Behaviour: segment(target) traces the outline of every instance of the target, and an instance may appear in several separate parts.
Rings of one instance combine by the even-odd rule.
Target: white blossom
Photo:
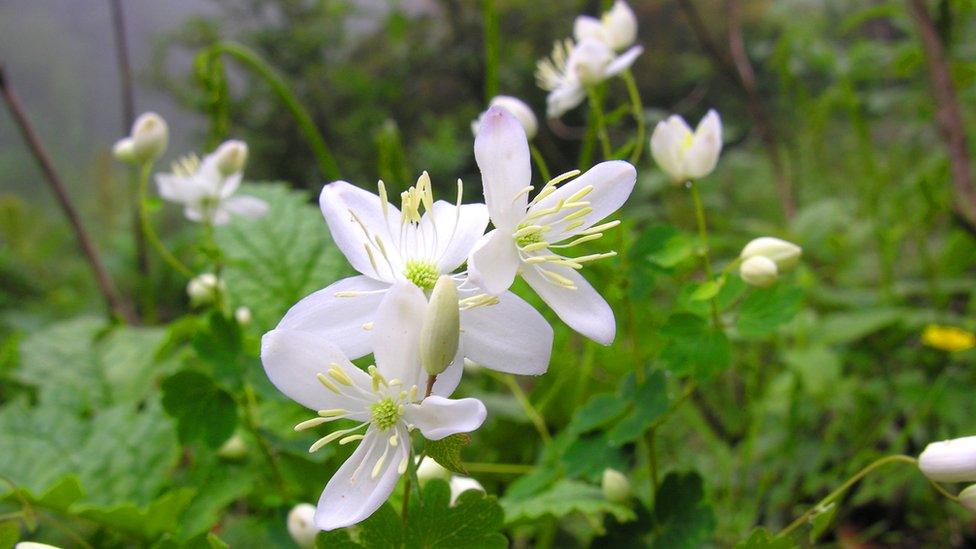
[[[959,501],[968,509],[972,512],[976,514],[976,484],[969,486],[960,492],[958,496]]]
[[[918,459],[919,469],[930,479],[937,482],[976,482],[976,435],[932,443],[927,446]]]
[[[775,263],[779,270],[784,271],[795,267],[799,262],[802,252],[802,248],[790,242],[774,237],[759,237],[749,242],[743,249],[740,254],[740,258],[747,260],[752,257],[761,256],[767,258]]]
[[[148,112],[141,115],[134,121],[130,135],[116,142],[113,147],[113,153],[118,160],[138,164],[152,162],[159,158],[167,149],[169,132],[167,123],[162,117],[153,112]]]
[[[214,303],[225,290],[225,283],[213,273],[203,273],[195,277],[188,282],[186,290],[192,306],[199,306]]]
[[[298,546],[303,549],[309,549],[315,547],[315,540],[320,529],[315,526],[314,517],[316,509],[314,506],[308,503],[300,503],[291,509],[287,517],[287,529],[289,534]]]
[[[551,56],[540,61],[537,66],[536,77],[538,85],[549,93],[547,99],[547,117],[556,118],[582,103],[586,96],[587,87],[593,86],[628,69],[643,51],[642,46],[634,46],[618,56],[606,42],[593,38],[585,38],[576,43],[569,39],[555,43]]]
[[[778,279],[778,268],[775,262],[764,256],[753,256],[743,261],[740,266],[740,276],[744,282],[753,286],[762,287],[769,287]]]
[[[578,16],[574,23],[574,35],[577,41],[588,39],[596,39],[608,44],[614,51],[620,51],[630,46],[637,40],[637,19],[633,11],[624,0],[617,0],[609,11],[605,12],[600,19],[585,15]]]
[[[605,498],[609,501],[617,503],[625,503],[630,500],[633,494],[632,488],[630,482],[624,474],[612,468],[608,468],[604,470],[601,481],[601,489]]]
[[[512,96],[500,95],[493,98],[489,103],[488,107],[500,106],[512,114],[522,125],[529,140],[531,140],[537,134],[538,128],[538,122],[536,117],[531,108],[524,101]],[[478,118],[472,122],[472,134],[477,135],[482,121],[487,111],[487,110],[480,114]]]
[[[673,183],[681,183],[702,178],[710,174],[716,166],[722,147],[722,130],[721,121],[717,112],[710,109],[693,132],[681,116],[673,115],[656,126],[650,140],[651,152],[656,162],[669,176]]]

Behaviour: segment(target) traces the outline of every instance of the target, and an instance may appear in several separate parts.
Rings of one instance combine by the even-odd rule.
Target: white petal
[[[461,312],[461,326],[462,330],[460,347],[465,357],[483,366],[494,370],[522,375],[540,375],[547,370],[551,355],[553,336],[552,327],[536,309],[511,292],[500,295],[497,305],[481,306]]]
[[[672,181],[682,181],[687,179],[684,169],[682,142],[692,134],[691,130],[680,116],[674,115],[657,124],[651,138],[651,153],[660,168],[667,173]]]
[[[220,203],[213,211],[210,221],[214,226],[223,226],[229,223],[231,219],[231,213]]]
[[[523,217],[527,204],[527,194],[523,193],[515,198],[531,181],[530,155],[527,138],[521,123],[510,113],[501,107],[491,107],[486,113],[475,141],[475,157],[481,173],[485,200],[493,222],[498,228],[512,229]]]
[[[346,356],[355,359],[371,353],[372,349],[370,330],[380,304],[389,285],[364,276],[355,276],[340,280],[323,289],[308,295],[289,309],[277,326],[278,329],[299,330],[313,333],[338,346]],[[341,292],[356,292],[360,294],[353,297],[341,297]]]
[[[643,52],[643,46],[634,46],[623,53],[608,64],[605,70],[605,77],[610,77],[618,74],[630,68],[631,66]]]
[[[445,371],[437,376],[431,394],[446,397],[452,394],[459,384],[464,371],[463,352],[459,345],[458,353],[455,358]],[[426,387],[418,385],[418,390],[422,390]]]
[[[630,45],[636,40],[637,32],[637,19],[632,9],[622,0],[616,0],[613,5],[612,9],[603,15],[603,24],[608,41],[613,49],[618,50],[622,49]]]
[[[515,241],[509,233],[496,228],[487,234],[477,243],[472,251],[468,261],[468,274],[469,280],[491,294],[496,295],[500,294],[508,289],[514,281],[520,262],[518,252]]]
[[[710,110],[702,120],[696,130],[690,147],[685,152],[685,168],[690,178],[697,179],[704,177],[711,173],[717,164],[722,147],[722,138],[721,123],[718,115],[714,110]]]
[[[198,201],[202,197],[206,195],[206,189],[200,186],[194,178],[190,177],[183,177],[170,173],[160,173],[155,176],[158,191],[161,197],[168,201],[186,204]]]
[[[184,214],[187,219],[191,221],[198,222],[203,222],[206,217],[206,215],[202,208],[196,202],[191,204],[187,204],[184,208]],[[225,215],[229,220],[229,216]]]
[[[395,272],[400,262],[395,240],[391,237],[390,226],[399,226],[400,212],[391,204],[386,207],[390,219],[384,218],[379,196],[358,188],[344,181],[338,181],[324,186],[320,198],[320,206],[334,241],[357,271],[372,278],[389,282],[395,281],[399,273]],[[381,255],[374,241],[378,236],[381,240],[393,264],[392,268]],[[366,250],[368,246],[373,253],[373,263]]]
[[[574,78],[565,81],[558,87],[551,91],[547,97],[547,116],[550,118],[558,118],[570,110],[580,105],[586,97],[586,92],[584,87]]]
[[[400,477],[398,470],[399,464],[406,458],[409,451],[409,439],[404,437],[405,429],[398,429],[401,443],[394,447],[388,445],[389,432],[377,432],[371,427],[355,452],[347,459],[330,480],[323,491],[318,503],[315,519],[315,525],[324,530],[331,530],[349,526],[362,521],[374,513],[388,498]],[[383,457],[383,462],[378,471],[378,475],[374,477],[372,473],[377,463]]]
[[[581,15],[576,18],[574,22],[574,26],[573,30],[576,41],[581,41],[585,39],[594,39],[606,41],[606,37],[604,31],[602,23],[597,19],[591,16]]]
[[[256,219],[264,217],[267,214],[269,206],[265,201],[255,197],[242,195],[228,198],[221,203],[221,206],[231,213],[251,219]]]
[[[372,335],[372,346],[377,368],[388,380],[399,379],[406,389],[416,384],[422,390],[425,386],[427,376],[421,367],[419,353],[419,336],[424,320],[427,302],[423,292],[410,282],[398,282],[392,286],[383,299],[376,314]]]
[[[582,218],[569,222],[571,223],[582,220],[583,224],[564,233],[563,229],[570,223],[562,222],[552,223],[545,218],[541,221],[546,224],[552,224],[552,229],[545,234],[548,241],[554,243],[585,230],[619,209],[632,193],[636,180],[636,168],[626,161],[615,160],[599,163],[572,181],[566,183],[554,192],[530,208],[530,212],[555,206],[560,200],[567,199],[585,187],[592,186],[593,190],[580,200],[588,202],[593,211]]]
[[[483,424],[487,413],[484,404],[479,400],[473,398],[455,399],[449,399],[433,395],[426,398],[418,405],[414,404],[406,406],[403,417],[404,421],[417,427],[427,440],[439,440],[447,436],[458,433],[467,433],[475,430]]]
[[[616,327],[613,311],[604,299],[576,270],[566,267],[545,265],[544,268],[570,280],[575,284],[576,289],[569,289],[551,282],[541,275],[536,268],[525,268],[522,273],[523,278],[563,321],[577,332],[603,345],[609,345],[614,340]]]
[[[306,332],[275,329],[262,336],[261,359],[269,379],[280,391],[300,404],[314,410],[331,409],[343,409],[355,412],[363,408],[362,402],[345,395],[339,395],[328,389],[318,381],[317,374],[327,372],[334,363],[360,387],[369,388],[371,380],[364,372],[354,366],[335,345],[317,335]]]
[[[222,174],[218,175],[217,184],[218,190],[217,195],[222,198],[227,198],[234,194],[239,187],[244,176],[238,172],[224,177]]]
[[[455,205],[442,201],[434,202],[432,216],[437,230],[438,246],[436,263],[441,273],[451,273],[465,261],[478,239],[484,235],[489,219],[487,207],[483,204],[470,204],[462,205],[459,210]]]

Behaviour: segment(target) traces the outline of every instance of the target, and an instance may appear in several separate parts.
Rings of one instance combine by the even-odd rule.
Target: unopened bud
[[[291,537],[299,547],[306,549],[314,547],[316,537],[319,531],[314,522],[314,517],[316,510],[314,506],[308,503],[300,503],[293,508],[289,513],[287,519],[287,529]]]
[[[483,492],[485,492],[484,488],[478,481],[473,478],[455,475],[450,479],[449,484],[451,494],[450,501],[450,505],[453,506],[461,494],[470,490],[477,490]]]
[[[603,14],[602,21],[606,38],[614,49],[619,51],[633,44],[637,36],[637,19],[632,9],[623,0],[617,0],[609,11]]]
[[[758,256],[762,256],[772,260],[780,271],[784,271],[796,266],[802,253],[802,248],[790,242],[774,237],[760,237],[749,242],[743,249],[740,256],[743,260]]]
[[[230,140],[221,144],[215,152],[217,168],[222,175],[226,176],[241,172],[244,168],[248,157],[248,147],[245,142],[238,140]]]
[[[976,514],[976,483],[964,489],[958,496],[959,501],[968,509],[972,512]]]
[[[613,52],[607,44],[595,39],[585,39],[576,45],[570,55],[568,63],[574,70],[579,81],[586,86],[591,86],[599,83],[604,79],[607,67],[613,60]]]
[[[930,479],[937,482],[976,482],[976,436],[971,436],[944,441],[929,444],[918,458],[918,465],[921,471]]]
[[[204,273],[190,280],[187,286],[187,293],[193,306],[198,306],[213,303],[224,289],[224,282],[211,273]]]
[[[129,163],[136,163],[138,159],[135,153],[133,138],[127,137],[117,141],[114,145],[112,151],[113,156],[120,162]]]
[[[245,441],[240,435],[236,433],[224,442],[224,444],[217,450],[217,454],[220,458],[233,461],[239,460],[246,456],[248,451],[248,447]]]
[[[57,546],[37,542],[25,541],[24,542],[20,542],[15,545],[13,549],[62,549]]]
[[[157,159],[165,152],[168,142],[168,126],[164,119],[152,111],[139,116],[134,123],[131,134],[134,156],[139,162],[151,162]]]
[[[504,109],[515,117],[522,126],[526,134],[526,136],[530,141],[537,134],[538,128],[538,121],[531,108],[522,100],[512,96],[500,95],[493,98],[489,103],[489,108],[497,106]],[[472,122],[472,133],[477,136],[487,110],[480,115],[478,119]]]
[[[246,326],[250,324],[252,320],[252,315],[251,311],[248,307],[244,306],[240,306],[235,310],[234,315],[235,319],[239,325]]]
[[[451,476],[451,472],[442,466],[433,459],[429,457],[425,456],[419,463],[417,467],[417,474],[419,483],[423,486],[430,480],[435,479],[440,479],[448,482]]]
[[[778,269],[776,263],[764,256],[756,256],[746,259],[740,266],[740,276],[744,282],[751,285],[764,288],[772,285],[776,280],[778,276]]]
[[[442,275],[437,281],[430,296],[420,337],[420,347],[421,363],[428,375],[435,376],[444,371],[453,360],[457,352],[460,333],[458,294],[454,281],[449,275]]]
[[[626,503],[632,498],[632,489],[629,481],[625,475],[614,469],[608,468],[603,471],[601,486],[604,497],[610,502],[619,503]]]

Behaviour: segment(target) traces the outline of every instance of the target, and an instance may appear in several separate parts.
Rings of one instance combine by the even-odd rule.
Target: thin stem
[[[148,183],[152,167],[152,163],[146,163],[140,168],[139,181],[139,193],[138,197],[140,220],[143,231],[148,241],[157,251],[165,262],[178,272],[184,276],[192,279],[195,275],[193,271],[186,266],[167,249],[158,236],[149,221],[148,200]]]
[[[551,173],[546,163],[544,158],[538,148],[534,144],[530,144],[530,153],[543,181],[549,181],[551,178]]]
[[[408,516],[409,500],[411,488],[411,479],[408,474],[405,479],[404,487],[404,491],[401,512],[402,523],[406,525],[408,520]]]
[[[602,151],[603,159],[606,160],[612,158],[612,150],[607,130],[605,117],[602,105],[602,95],[598,89],[594,86],[589,86],[587,89],[591,110],[591,114],[594,120],[596,130],[596,134],[600,142]]]
[[[646,436],[648,448],[648,463],[650,478],[652,485],[652,493],[656,494],[659,484],[658,469],[656,451],[656,436],[657,428],[653,427],[647,432]]]
[[[249,382],[245,382],[244,387],[243,412],[245,427],[257,442],[260,450],[263,456],[268,463],[276,482],[281,496],[284,500],[288,500],[288,494],[287,485],[276,458],[272,450],[267,441],[260,432],[255,416],[255,412],[257,405],[255,393],[253,388]]]
[[[334,180],[341,178],[339,168],[322,135],[314,123],[309,113],[288,86],[283,78],[266,62],[252,50],[240,44],[229,42],[225,42],[214,45],[204,54],[213,57],[225,54],[236,59],[253,70],[267,82],[294,118],[315,156],[320,171],[327,177]]]
[[[876,460],[856,473],[846,481],[839,487],[829,494],[782,530],[776,537],[786,537],[802,525],[813,515],[825,506],[841,496],[856,483],[873,471],[889,463],[894,463],[898,462],[916,465],[918,460],[910,456],[902,455],[889,455]]]
[[[495,474],[505,475],[510,474],[518,475],[531,473],[534,469],[532,465],[497,463],[476,463],[464,463],[464,466],[470,473]]]
[[[712,275],[712,267],[710,259],[710,251],[708,241],[708,233],[704,210],[698,189],[694,182],[690,181],[685,184],[690,190],[694,204],[696,220],[697,224],[700,242],[700,247],[699,254],[702,258],[707,278],[711,281]],[[709,301],[711,313],[714,325],[716,329],[720,330],[724,329],[719,315],[716,300],[713,296]]]
[[[629,159],[631,164],[637,164],[641,156],[644,146],[646,131],[643,106],[639,91],[634,78],[630,70],[621,73],[627,87],[632,109],[632,115],[637,125],[637,133],[635,143]]]
[[[2,63],[0,63],[0,91],[27,145],[42,171],[46,181],[53,192],[71,226],[75,236],[94,275],[98,287],[111,313],[132,324],[137,322],[135,314],[123,300],[113,280],[109,274],[70,197],[46,150],[29,119],[16,93],[8,80]]]
[[[545,444],[550,444],[552,439],[545,422],[544,418],[533,405],[513,375],[509,374],[497,374],[492,372],[490,375],[503,382],[510,390],[536,429]]]

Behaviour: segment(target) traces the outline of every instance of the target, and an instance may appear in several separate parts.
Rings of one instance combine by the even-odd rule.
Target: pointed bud
[[[431,479],[440,479],[448,482],[452,473],[428,456],[425,456],[419,463],[417,467],[417,474],[419,483],[423,486]]]
[[[247,455],[248,447],[245,441],[239,434],[236,433],[225,441],[221,447],[217,451],[217,456],[223,459],[234,461],[239,460]]]
[[[457,352],[460,333],[458,294],[454,281],[449,275],[442,275],[437,281],[432,291],[420,335],[420,345],[421,363],[428,374],[434,376],[442,373],[453,360]]]
[[[740,256],[744,260],[753,257],[762,256],[772,260],[780,271],[785,271],[797,265],[802,253],[802,248],[790,242],[778,238],[770,237],[760,237],[749,242],[743,249]]]
[[[297,545],[304,549],[308,549],[315,546],[315,541],[319,531],[314,522],[314,517],[316,509],[313,505],[306,503],[300,503],[293,508],[289,513],[287,519],[287,529],[290,535]]]
[[[197,276],[190,280],[187,286],[187,292],[192,306],[199,306],[213,303],[224,289],[224,282],[211,273],[205,273]]]
[[[771,260],[763,256],[754,256],[742,262],[740,266],[740,277],[748,284],[763,288],[771,286],[776,281],[778,274],[778,269],[775,263]]]
[[[131,164],[138,162],[135,152],[133,138],[126,137],[117,141],[114,145],[112,151],[113,155],[118,161]]]
[[[14,547],[14,549],[61,549],[59,547],[47,544],[36,542],[26,541],[17,543]]]
[[[937,482],[976,482],[976,436],[971,436],[944,441],[929,444],[919,457],[918,464],[921,471],[930,479]]]
[[[139,116],[134,123],[131,134],[134,155],[139,162],[151,162],[156,160],[165,152],[168,142],[168,126],[165,120],[156,113],[148,112]]]
[[[221,144],[214,153],[216,157],[216,166],[222,175],[227,176],[241,172],[244,168],[248,157],[248,147],[245,142],[238,140],[230,140]]]
[[[617,0],[613,5],[611,9],[602,16],[602,24],[605,36],[612,48],[618,51],[623,50],[635,42],[637,35],[637,31],[638,21],[633,11],[625,1],[621,0]]]
[[[477,490],[485,493],[485,490],[481,484],[475,479],[467,477],[454,475],[450,480],[449,483],[451,495],[450,500],[450,505],[453,506],[461,494],[470,490]]]
[[[250,324],[252,320],[252,315],[251,311],[248,307],[244,306],[240,306],[235,310],[234,317],[238,324],[242,326],[246,326]]]
[[[972,512],[976,514],[976,483],[964,489],[958,496],[961,503]]]
[[[629,481],[625,475],[614,469],[608,468],[603,471],[601,486],[604,497],[609,501],[616,503],[626,503],[632,498],[632,489]]]

